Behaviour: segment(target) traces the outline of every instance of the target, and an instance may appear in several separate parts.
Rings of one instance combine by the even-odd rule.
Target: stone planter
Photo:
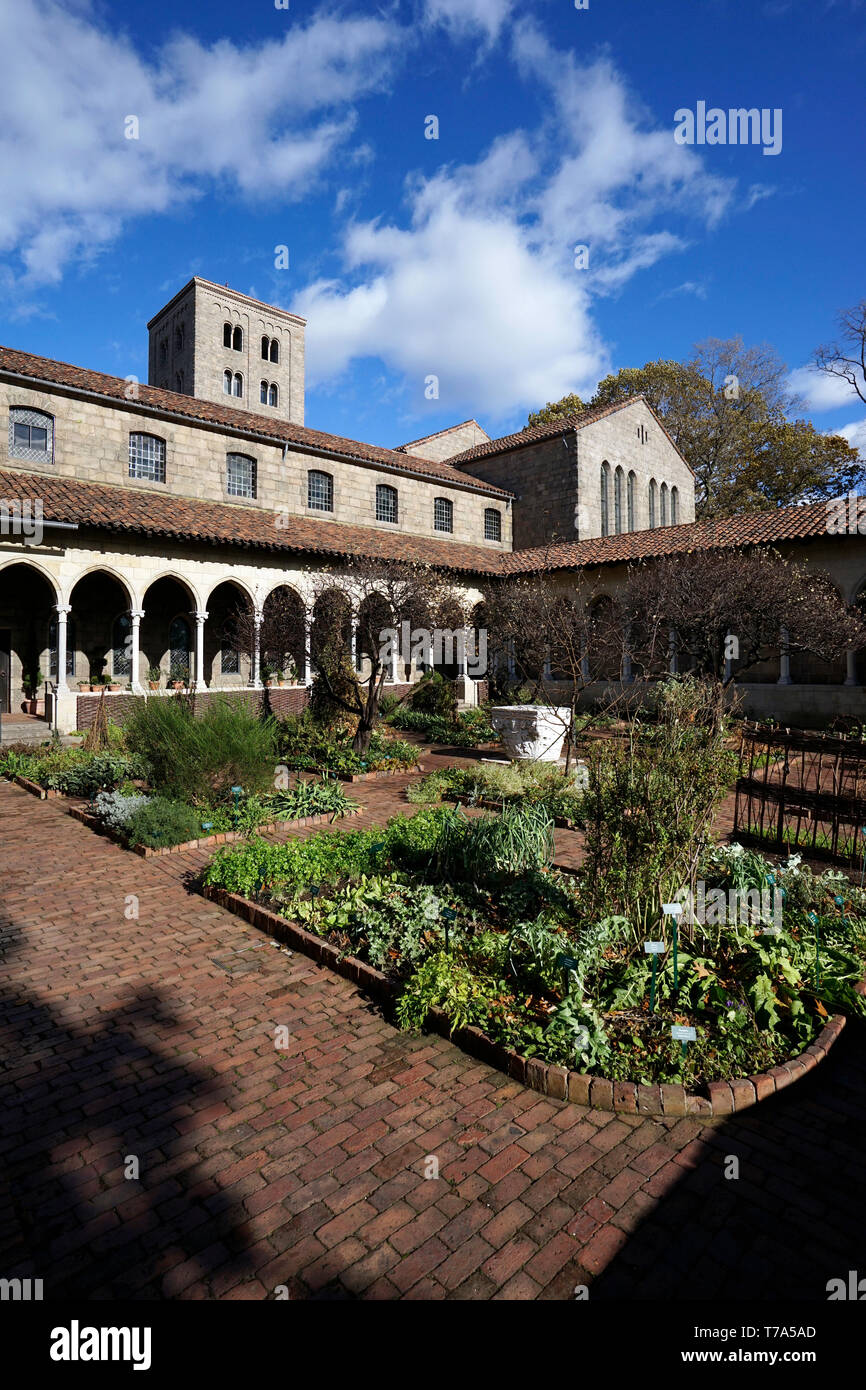
[[[566,732],[570,721],[570,709],[534,705],[494,706],[490,713],[491,724],[497,732],[511,759],[557,762],[561,754]]]

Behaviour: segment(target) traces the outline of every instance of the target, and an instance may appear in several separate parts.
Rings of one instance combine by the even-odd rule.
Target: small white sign
[[[682,1026],[676,1025],[671,1027],[671,1035],[673,1040],[683,1042],[696,1041],[696,1031],[694,1027]]]
[[[682,914],[683,910],[683,903],[668,903],[662,905],[663,914],[667,916],[678,916]]]
[[[646,940],[643,945],[644,952],[647,954],[656,954],[663,953],[667,947],[665,941],[656,941]]]

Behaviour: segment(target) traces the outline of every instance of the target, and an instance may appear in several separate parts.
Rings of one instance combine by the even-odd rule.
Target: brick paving
[[[444,1039],[400,1035],[352,985],[301,956],[286,954],[234,917],[188,891],[186,881],[207,856],[202,853],[142,861],[66,816],[62,801],[43,802],[0,782],[0,952],[2,959],[3,1126],[0,1141],[0,1277],[42,1277],[46,1298],[263,1299],[283,1284],[294,1299],[572,1299],[581,1284],[596,1298],[825,1298],[826,1281],[863,1266],[866,1047],[852,1024],[823,1066],[773,1100],[735,1119],[711,1122],[615,1115],[545,1099],[463,1054]],[[355,786],[372,820],[392,811],[401,791],[400,780]],[[290,1031],[286,1050],[273,1046],[278,1025]],[[138,1178],[124,1175],[133,1156],[141,1166]],[[726,1178],[732,1156],[739,1160],[739,1178]]]

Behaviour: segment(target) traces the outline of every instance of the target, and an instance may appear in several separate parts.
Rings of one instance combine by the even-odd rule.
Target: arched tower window
[[[623,488],[624,474],[622,468],[618,466],[615,471],[614,478],[614,512],[615,534],[621,534],[623,529]]]
[[[600,499],[601,533],[603,537],[609,535],[609,487],[610,471],[608,463],[604,462],[601,467],[600,474]]]
[[[648,515],[650,528],[655,528],[657,524],[657,485],[655,479],[652,479],[649,484],[648,497]]]
[[[668,525],[668,488],[666,483],[662,483],[660,491],[660,524],[664,526]]]
[[[634,532],[636,523],[635,514],[635,498],[636,476],[633,470],[628,473],[627,486],[627,528],[629,533]]]

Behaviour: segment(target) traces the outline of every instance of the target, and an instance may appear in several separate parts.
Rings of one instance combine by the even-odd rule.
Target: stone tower
[[[149,321],[149,385],[302,425],[304,421],[304,337],[306,321],[298,316],[195,276]]]

